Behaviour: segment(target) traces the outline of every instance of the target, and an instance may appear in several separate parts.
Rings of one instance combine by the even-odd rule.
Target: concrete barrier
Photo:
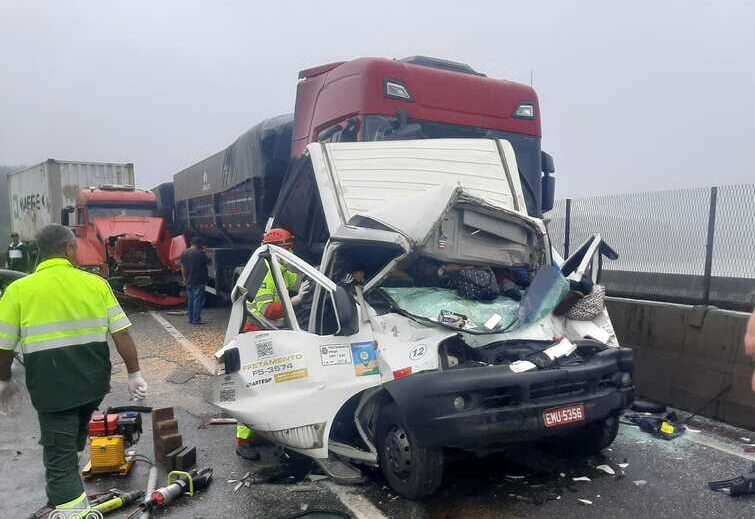
[[[754,362],[744,354],[743,341],[749,313],[714,308],[609,297],[607,305],[620,342],[623,346],[632,348],[635,353],[635,380],[638,397],[669,405],[689,411],[696,411],[731,384],[730,389],[719,399],[707,406],[700,414],[732,424],[755,429],[755,396],[750,388]]]

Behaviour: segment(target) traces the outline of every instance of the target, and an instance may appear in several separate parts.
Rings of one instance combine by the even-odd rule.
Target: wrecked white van
[[[391,487],[406,498],[418,498],[434,492],[442,482],[445,451],[455,448],[484,454],[516,444],[555,438],[593,452],[609,446],[618,432],[618,415],[633,400],[632,351],[619,347],[597,283],[597,257],[616,255],[596,234],[564,262],[552,251],[543,221],[526,215],[513,149],[505,140],[435,140],[370,143],[312,144],[309,148],[309,170],[328,237],[317,267],[286,250],[268,244],[257,249],[238,279],[224,346],[216,354],[222,366],[212,402],[275,443],[311,457],[338,480],[357,479],[359,474],[352,464],[379,465]],[[282,313],[270,318],[259,305],[277,301]],[[286,216],[278,213],[271,225],[280,225]]]

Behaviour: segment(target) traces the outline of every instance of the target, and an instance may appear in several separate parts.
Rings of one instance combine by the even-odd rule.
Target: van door
[[[582,243],[568,259],[564,260],[553,250],[554,261],[560,266],[562,274],[571,281],[579,282],[586,278],[591,280],[595,285],[599,284],[603,257],[613,261],[619,258],[618,254],[602,239],[601,235],[596,233]],[[593,338],[610,346],[620,346],[606,307],[604,306],[601,312],[590,321],[571,319],[566,321],[567,331],[576,336]]]
[[[226,373],[228,387],[234,385],[233,401],[227,395],[225,403],[219,395],[217,404],[270,440],[313,457],[327,458],[327,442],[335,414],[350,397],[381,382],[377,348],[370,326],[359,319],[359,309],[353,300],[354,317],[346,323],[343,298],[349,296],[332,281],[292,253],[271,245],[265,245],[257,250],[238,280],[233,311],[228,334],[234,336],[226,343],[222,355],[238,355],[237,371]]]

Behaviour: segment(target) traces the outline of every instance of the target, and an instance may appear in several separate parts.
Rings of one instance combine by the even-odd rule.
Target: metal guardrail
[[[677,190],[559,200],[546,216],[552,244],[562,255],[567,256],[592,234],[598,231],[621,256],[617,261],[603,263],[603,282],[611,295],[694,304],[712,304],[726,308],[751,310],[755,291],[755,185],[748,184],[684,190]]]

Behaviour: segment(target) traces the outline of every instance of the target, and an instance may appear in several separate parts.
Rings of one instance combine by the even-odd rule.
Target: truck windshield
[[[144,206],[88,206],[88,219],[91,224],[97,219],[120,217],[152,217],[156,216],[156,208],[151,205]]]
[[[541,170],[540,138],[536,136],[442,123],[412,120],[401,130],[398,117],[376,115],[364,116],[364,130],[362,140],[369,141],[453,138],[472,138],[505,139],[511,143],[515,151],[517,159],[517,164],[522,180],[526,204],[530,213],[538,215],[539,211],[532,212],[532,208],[537,208],[539,204],[539,195],[535,193],[535,188],[539,189],[540,184]]]

